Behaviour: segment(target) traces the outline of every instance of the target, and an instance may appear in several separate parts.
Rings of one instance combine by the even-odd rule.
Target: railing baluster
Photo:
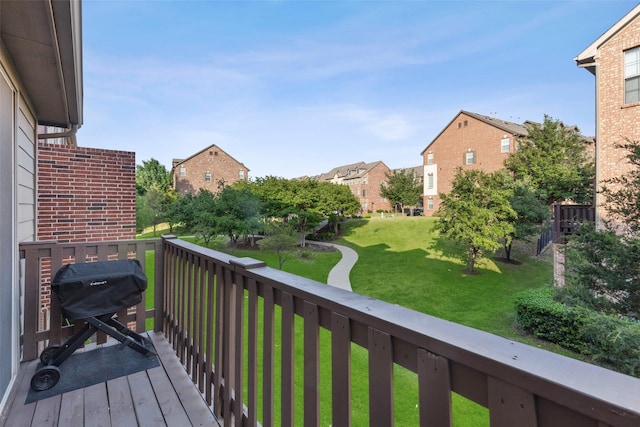
[[[50,286],[50,307],[49,328],[50,332],[49,337],[49,344],[62,343],[62,317],[61,308],[58,299],[53,294]],[[62,249],[58,244],[51,249],[50,268],[50,279],[49,284],[51,284],[58,269],[62,267]],[[39,275],[38,282],[39,296],[42,284],[40,282],[41,279]],[[40,302],[38,300],[38,307],[40,306]]]
[[[282,314],[281,318],[282,322],[281,363],[281,424],[292,426],[295,424],[294,413],[294,367],[294,338],[295,326],[294,303],[292,295],[286,292],[282,292]]]
[[[214,361],[213,359],[214,351],[218,351],[214,347],[214,342],[215,320],[214,316],[215,298],[215,265],[212,261],[207,261],[207,302],[206,335],[206,343],[205,372],[206,378],[205,399],[208,405],[212,405],[213,403],[212,391],[215,381],[212,375]]]
[[[263,330],[263,417],[262,424],[266,427],[272,427],[274,424],[274,352],[274,292],[272,286],[264,285]]]
[[[254,279],[248,279],[248,289],[249,293],[248,298],[248,341],[247,345],[248,361],[247,371],[248,381],[247,399],[248,413],[248,426],[258,427],[258,421],[257,417],[258,411],[257,391],[258,369],[258,297],[257,283]]]
[[[417,353],[417,368],[418,374],[419,398],[420,426],[448,427],[452,425],[451,394],[451,385],[449,365],[448,360],[444,358],[431,353],[424,349],[420,348]]]
[[[207,293],[207,274],[206,259],[203,257],[199,257],[199,295],[197,300],[198,306],[198,313],[196,317],[196,324],[198,325],[197,348],[197,373],[196,382],[199,386],[199,390],[202,394],[205,390],[205,359],[204,355],[205,349],[205,333],[207,317],[206,307],[207,299],[206,297]]]
[[[305,300],[304,305],[304,409],[304,426],[320,426],[320,411],[319,380],[320,376],[319,361],[320,356],[319,333],[319,314],[317,305]]]
[[[231,276],[231,272],[228,268],[224,268],[224,281],[223,285],[224,289],[224,320],[223,361],[224,394],[223,406],[224,422],[225,426],[231,426],[234,401],[234,390],[235,349],[236,325],[235,321],[236,311],[234,285]]]
[[[339,426],[351,426],[351,334],[349,320],[346,316],[333,312],[331,316],[332,358],[332,425]]]
[[[235,397],[234,406],[234,411],[235,425],[242,425],[243,409],[243,389],[244,385],[243,378],[244,338],[243,328],[244,322],[244,277],[240,274],[234,274],[235,308],[235,317],[234,358],[233,367],[234,365],[234,393]]]
[[[193,320],[194,298],[196,283],[195,284],[197,275],[194,271],[195,265],[195,254],[188,252],[185,257],[186,266],[185,299],[185,303],[183,309],[186,313],[185,321],[183,325],[185,353],[185,362],[184,362],[188,374],[192,375],[193,371],[193,347],[194,331]]]
[[[509,384],[496,379],[492,377],[488,377],[487,381],[488,393],[488,405],[490,416],[490,423],[491,427],[510,427],[514,426],[529,427],[537,427],[537,423],[536,410],[534,397],[531,393]]]
[[[390,426],[394,424],[393,385],[393,354],[390,334],[383,332],[369,326],[368,333],[369,365],[369,403],[370,425]]]
[[[214,391],[214,409],[216,417],[222,417],[223,411],[223,398],[224,388],[222,382],[224,361],[224,355],[227,350],[224,346],[224,331],[226,327],[224,321],[225,305],[226,303],[224,295],[224,270],[220,264],[216,264],[215,271],[216,271],[215,278],[216,285],[215,290],[216,294],[215,323],[215,352]]]

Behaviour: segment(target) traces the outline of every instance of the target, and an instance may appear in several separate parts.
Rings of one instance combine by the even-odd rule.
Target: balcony
[[[587,222],[595,223],[595,208],[590,205],[569,205],[555,204],[554,207],[553,234],[553,243],[565,243],[567,236],[577,233],[581,225]]]
[[[166,398],[158,397],[158,388],[142,388],[146,401],[157,404],[162,423],[172,425],[167,404],[187,415],[199,413],[204,417],[190,423],[231,425],[318,425],[328,411],[331,425],[348,427],[357,416],[372,425],[394,425],[394,400],[405,393],[393,386],[399,372],[413,381],[418,395],[417,425],[452,426],[452,391],[488,409],[490,426],[640,426],[640,380],[539,349],[270,268],[251,258],[238,258],[166,236],[160,240],[66,244],[39,242],[20,245],[25,285],[24,304],[23,367],[5,425],[38,425],[36,415],[45,416],[49,425],[65,424],[59,402],[65,402],[65,394],[52,404],[48,399],[25,405],[24,396],[37,354],[47,342],[59,342],[71,335],[74,326],[64,326],[58,304],[52,298],[48,318],[39,310],[48,268],[54,271],[64,263],[136,257],[153,279],[140,305],[117,315],[119,320],[151,335],[166,372]],[[354,396],[351,389],[356,375],[365,375],[368,386],[367,396]],[[143,408],[134,403],[129,408],[139,426],[144,424]],[[115,402],[102,407],[103,416],[122,417]],[[366,357],[365,373],[356,370],[352,363],[355,357]],[[104,345],[106,338],[98,334],[96,345]],[[95,420],[84,415],[86,426]],[[319,385],[329,382],[328,391]],[[186,375],[192,385],[184,386]],[[84,411],[88,413],[85,390]]]

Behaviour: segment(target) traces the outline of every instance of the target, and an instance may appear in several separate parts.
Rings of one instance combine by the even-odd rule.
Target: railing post
[[[159,332],[163,331],[164,306],[165,288],[165,279],[164,275],[165,269],[165,260],[164,253],[166,240],[175,239],[176,235],[162,235],[160,241],[156,243],[154,262],[154,273],[155,277],[154,286],[154,331]]]

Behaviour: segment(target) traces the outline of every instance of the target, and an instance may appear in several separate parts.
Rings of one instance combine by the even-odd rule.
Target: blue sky
[[[155,158],[169,169],[172,159],[187,157],[214,143],[250,168],[250,178],[271,175],[289,178],[322,173],[346,163],[382,161],[392,168],[422,165],[420,153],[461,109],[520,123],[526,120],[542,121],[544,114],[578,126],[585,135],[594,135],[594,76],[576,66],[572,59],[635,6],[633,1],[490,1],[137,1],[84,0],[83,9],[84,124],[78,133],[78,145],[136,152],[136,163]]]

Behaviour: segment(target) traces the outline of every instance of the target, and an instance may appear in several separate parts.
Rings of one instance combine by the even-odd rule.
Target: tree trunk
[[[511,261],[511,257],[512,243],[510,243],[504,245],[506,259],[509,263]]]

